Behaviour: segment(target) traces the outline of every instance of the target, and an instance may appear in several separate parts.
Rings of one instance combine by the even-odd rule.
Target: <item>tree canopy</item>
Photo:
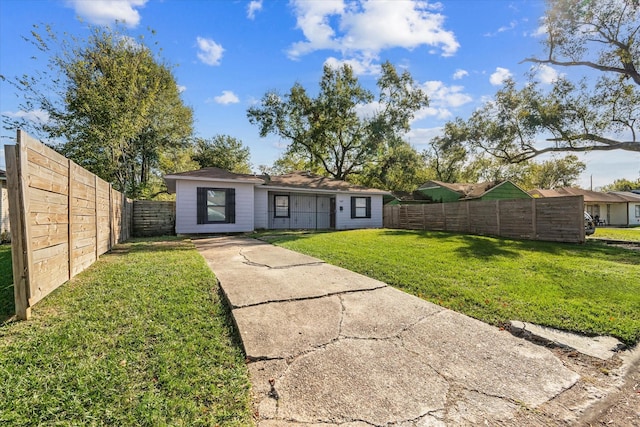
[[[478,110],[467,120],[452,122],[457,128],[455,134],[458,139],[492,155],[510,162],[522,162],[545,153],[623,150],[640,152],[640,3],[636,0],[603,0],[595,1],[549,0],[544,22],[546,28],[545,57],[527,57],[524,61],[546,66],[551,65],[585,71],[585,76],[578,80],[563,76],[556,79],[548,90],[535,81],[535,72],[531,75],[528,83],[519,90],[514,80],[507,80],[492,100]]]
[[[89,39],[60,38],[49,28],[41,35],[36,27],[29,40],[37,46],[42,53],[49,55],[48,70],[19,78],[14,83],[24,96],[23,110],[28,111],[38,108],[48,113],[48,120],[35,125],[26,121],[5,123],[5,126],[32,129],[49,140],[54,147],[83,167],[112,183],[114,187],[132,197],[138,197],[148,184],[151,172],[158,168],[161,155],[165,150],[186,146],[192,131],[192,110],[182,102],[177,84],[170,68],[159,61],[150,49],[139,40],[133,40],[117,28],[91,27]],[[58,138],[63,138],[67,141],[56,146]]]
[[[199,164],[201,168],[208,167],[218,167],[236,173],[251,173],[250,155],[250,151],[248,147],[244,147],[242,143],[239,139],[226,135],[217,135],[209,140],[197,138],[195,144],[193,160]]]
[[[401,142],[401,134],[409,130],[410,122],[417,110],[428,105],[427,96],[421,89],[417,88],[408,72],[399,74],[389,62],[382,64],[382,74],[378,81],[379,94],[376,100],[374,94],[360,85],[350,66],[346,64],[338,69],[325,65],[318,95],[312,98],[298,82],[283,96],[273,91],[264,95],[260,104],[249,109],[247,113],[250,122],[259,126],[259,133],[262,138],[272,133],[290,142],[285,157],[298,160],[303,159],[307,169],[320,169],[327,175],[337,179],[348,179],[353,175],[362,174],[366,165],[379,161]]]

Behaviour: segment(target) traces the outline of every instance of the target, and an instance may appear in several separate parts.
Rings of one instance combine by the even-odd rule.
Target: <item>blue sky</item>
[[[51,24],[55,30],[84,37],[88,33],[86,23],[110,25],[116,20],[125,21],[132,36],[148,34],[149,27],[158,33],[153,38],[162,49],[162,57],[175,66],[174,72],[186,104],[194,109],[196,135],[207,139],[221,133],[238,138],[251,149],[251,161],[255,171],[259,165],[271,165],[281,154],[286,142],[274,137],[260,138],[257,127],[248,122],[245,111],[271,89],[284,93],[297,81],[315,94],[325,63],[339,64],[346,61],[354,67],[362,84],[374,90],[380,63],[387,59],[400,69],[407,69],[430,96],[431,106],[419,113],[407,138],[420,152],[426,148],[430,138],[439,134],[444,123],[458,116],[464,118],[494,95],[505,76],[511,76],[523,84],[532,64],[519,62],[527,56],[543,55],[540,19],[546,6],[542,0],[507,0],[393,1],[317,0],[311,1],[233,0],[0,0],[0,74],[11,78],[45,65],[29,59],[36,53],[21,37],[29,34],[33,24]],[[591,176],[595,188],[620,178],[636,179],[640,173],[640,153],[623,152],[603,153],[582,155],[588,167],[578,185],[589,189]],[[11,115],[43,116],[37,111],[20,111],[13,88],[6,82],[0,82],[0,113]],[[559,73],[573,74],[575,70],[546,68],[539,71],[538,78],[547,83]],[[0,168],[4,168],[2,145],[12,143],[15,135],[2,129],[0,144]]]

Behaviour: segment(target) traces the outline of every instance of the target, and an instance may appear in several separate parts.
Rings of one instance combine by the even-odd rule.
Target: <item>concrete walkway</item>
[[[230,304],[247,356],[259,426],[342,425],[351,427],[372,426],[510,425],[519,410],[536,408],[573,386],[581,376],[568,368],[549,350],[494,327],[396,290],[383,283],[300,254],[256,240],[234,237],[216,237],[193,241],[216,275]]]

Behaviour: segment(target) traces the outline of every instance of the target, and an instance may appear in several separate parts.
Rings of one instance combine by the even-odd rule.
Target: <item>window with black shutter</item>
[[[351,218],[371,218],[371,197],[351,197]]]
[[[224,223],[235,223],[235,189],[225,188],[198,188],[197,189],[197,224]]]

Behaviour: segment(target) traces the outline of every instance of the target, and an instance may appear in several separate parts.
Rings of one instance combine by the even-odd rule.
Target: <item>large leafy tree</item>
[[[248,147],[244,147],[242,143],[239,139],[226,135],[217,135],[209,140],[200,138],[196,139],[193,158],[202,168],[207,167],[218,167],[236,173],[251,173],[250,155],[250,151]]]
[[[284,157],[305,160],[307,168],[313,170],[319,168],[328,176],[338,179],[346,179],[355,174],[361,174],[368,163],[378,161],[386,155],[390,149],[399,143],[401,134],[409,130],[410,122],[417,110],[428,105],[427,95],[416,86],[408,72],[399,74],[389,62],[382,63],[382,74],[378,81],[379,94],[377,99],[372,92],[362,87],[350,66],[346,64],[336,69],[325,64],[318,95],[314,98],[297,82],[285,96],[272,91],[264,95],[260,104],[249,109],[247,113],[250,122],[259,126],[259,133],[262,138],[272,133],[290,142]],[[375,110],[368,114],[364,113],[368,109]]]
[[[567,77],[558,78],[548,91],[533,79],[521,89],[510,79],[493,99],[475,112],[465,123],[458,123],[458,135],[462,140],[495,156],[510,162],[521,162],[545,153],[623,150],[640,152],[640,3],[636,0],[597,0],[591,1],[549,0],[544,22],[547,32],[545,43],[546,54],[541,57],[526,58],[525,61],[546,66],[557,66],[584,72],[583,80],[572,80]]]
[[[32,75],[18,78],[14,83],[25,97],[22,107],[25,111],[40,109],[48,114],[48,120],[35,124],[27,122],[5,122],[5,126],[31,129],[48,140],[60,151],[82,166],[95,173],[131,197],[141,196],[149,182],[151,174],[158,169],[161,154],[167,149],[187,145],[192,131],[192,110],[182,102],[177,84],[170,68],[161,62],[141,40],[134,40],[117,28],[91,27],[87,40],[66,37],[60,38],[48,27],[43,35],[34,30],[30,39],[42,53],[49,56],[48,69]],[[64,143],[56,144],[62,138]]]

